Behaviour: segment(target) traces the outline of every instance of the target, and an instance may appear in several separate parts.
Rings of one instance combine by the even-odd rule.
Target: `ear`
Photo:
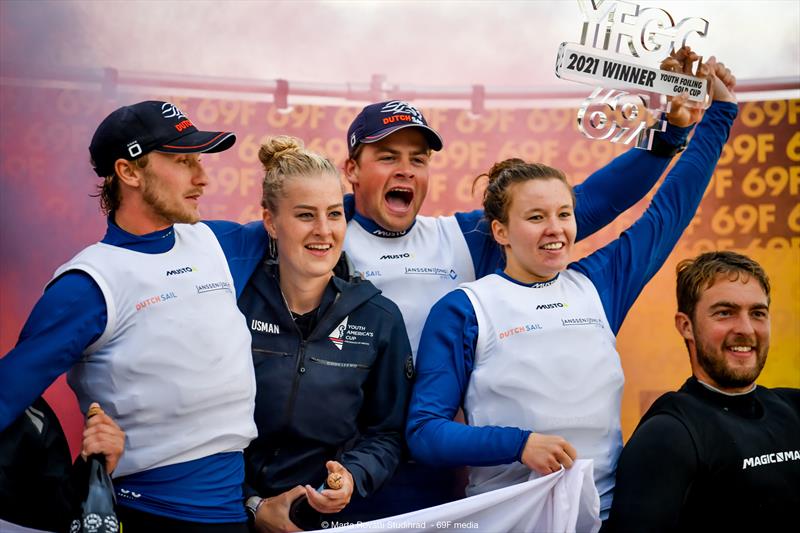
[[[357,172],[358,164],[353,158],[349,158],[345,161],[343,169],[345,176],[348,182],[352,185],[358,184],[358,179]]]
[[[691,320],[688,315],[682,312],[677,312],[675,316],[675,326],[680,335],[687,341],[694,341],[694,335],[693,328]]]
[[[131,187],[136,188],[140,187],[142,176],[140,172],[141,169],[132,162],[121,158],[114,163],[114,169],[121,182]]]
[[[262,212],[262,217],[264,226],[268,233],[271,239],[276,239],[277,234],[274,222],[274,216],[268,208],[264,208]]]
[[[509,245],[508,235],[508,231],[507,226],[498,220],[494,219],[491,223],[491,228],[494,238],[501,246],[505,246]]]

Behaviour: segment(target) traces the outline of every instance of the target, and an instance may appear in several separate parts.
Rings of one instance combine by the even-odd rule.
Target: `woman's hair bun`
[[[298,152],[302,150],[304,146],[303,142],[297,138],[289,136],[276,136],[272,137],[268,137],[260,147],[258,157],[266,171],[272,167],[285,155]]]

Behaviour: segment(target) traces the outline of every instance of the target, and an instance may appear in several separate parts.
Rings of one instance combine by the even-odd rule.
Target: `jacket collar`
[[[329,332],[333,330],[345,317],[381,292],[370,282],[354,277],[349,281],[333,275],[325,290],[319,308],[319,321],[308,339],[309,341],[327,337]],[[251,279],[253,287],[270,308],[280,309],[277,314],[283,327],[289,330],[295,327],[289,310],[286,306],[279,284],[279,275],[278,264],[267,261],[262,263]]]

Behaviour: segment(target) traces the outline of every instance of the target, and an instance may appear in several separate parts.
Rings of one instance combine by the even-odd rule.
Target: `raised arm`
[[[659,179],[679,148],[683,147],[694,123],[699,119],[699,113],[693,112],[692,108],[674,103],[666,116],[668,124],[665,132],[656,134],[652,151],[631,148],[613,160],[609,164],[590,175],[585,181],[575,187],[576,202],[575,213],[578,230],[576,240],[580,241],[607,225],[623,212],[642,199]],[[693,65],[699,60],[699,56],[684,46],[661,63],[662,70],[680,71],[686,74],[692,74]]]
[[[714,78],[715,100],[701,121],[689,146],[669,174],[644,215],[616,240],[600,250],[570,267],[587,275],[597,288],[609,322],[615,334],[619,329],[625,316],[644,286],[661,267],[693,217],[709,182],[738,111],[734,96],[723,84],[726,70],[723,65],[718,75]],[[708,67],[717,69],[716,64],[709,60]]]

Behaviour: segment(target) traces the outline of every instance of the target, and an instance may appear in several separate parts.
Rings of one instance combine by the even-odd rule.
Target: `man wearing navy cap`
[[[418,216],[427,192],[431,152],[443,149],[442,138],[427,123],[422,113],[409,103],[401,101],[387,101],[366,106],[353,121],[346,136],[350,154],[343,170],[354,191],[349,203],[345,250],[357,269],[401,308],[415,357],[420,335],[429,311],[436,301],[462,283],[475,280],[493,272],[501,265],[502,257],[480,210],[443,217]],[[666,132],[657,135],[652,151],[632,149],[618,157],[575,187],[578,240],[586,237],[604,226],[643,197],[656,182],[674,155],[684,146],[690,129],[690,121],[676,107]],[[463,483],[453,471],[403,463],[389,485],[368,500],[354,500],[348,510],[354,519],[369,519],[402,513],[443,503],[463,494]]]
[[[199,222],[198,202],[208,181],[198,154],[227,150],[236,140],[231,132],[200,132],[180,110],[168,102],[148,101],[114,110],[97,128],[89,149],[97,175],[103,178],[99,193],[102,208],[108,215],[108,229],[102,241],[86,248],[58,269],[25,324],[16,347],[0,361],[0,430],[7,426],[61,373],[66,372],[84,413],[92,401],[98,401],[126,433],[125,451],[114,473],[118,512],[126,533],[141,531],[248,531],[242,500],[243,465],[242,450],[257,435],[253,419],[255,388],[249,334],[235,298],[263,255],[267,238],[261,221],[244,226],[228,222]]]

